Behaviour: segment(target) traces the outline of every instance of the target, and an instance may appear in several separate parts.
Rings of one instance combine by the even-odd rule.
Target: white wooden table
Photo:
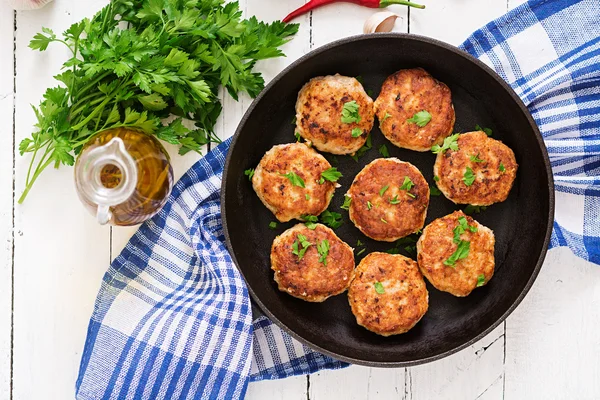
[[[58,0],[41,11],[13,13],[0,2],[0,400],[61,400],[74,398],[74,388],[88,323],[103,274],[135,229],[114,229],[98,226],[80,205],[74,190],[71,169],[50,170],[38,181],[24,205],[15,204],[23,188],[28,158],[18,156],[17,144],[30,134],[35,119],[29,104],[37,104],[47,86],[56,84],[51,77],[56,74],[66,55],[58,45],[44,53],[32,52],[26,44],[45,25],[60,33],[72,23],[100,9],[107,0]],[[528,296],[508,319],[480,342],[446,359],[418,367],[398,369],[379,369],[354,366],[340,371],[327,371],[313,375],[251,384],[248,391],[248,399],[439,399],[600,399],[600,268],[576,258],[565,248],[550,251],[540,275]],[[427,6],[427,10],[411,10],[398,6],[389,8],[401,15],[394,30],[431,36],[458,45],[474,30],[519,4],[523,0],[422,0]],[[312,49],[339,38],[361,33],[364,20],[376,11],[349,4],[341,4],[317,10],[299,20],[301,31],[285,49],[288,58],[267,61],[258,66],[268,81],[289,63]],[[266,20],[280,19],[305,0],[240,0],[245,13]],[[237,102],[222,94],[224,111],[217,127],[218,136],[225,138],[231,135],[251,101],[247,96]],[[193,154],[181,158],[173,152],[174,169],[178,177],[199,157]]]

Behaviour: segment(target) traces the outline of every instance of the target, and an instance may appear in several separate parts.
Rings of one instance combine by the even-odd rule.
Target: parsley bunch
[[[217,90],[221,84],[236,101],[238,92],[246,92],[253,98],[264,88],[264,79],[252,69],[258,60],[284,55],[279,48],[298,31],[298,25],[288,25],[278,21],[271,24],[260,22],[254,17],[244,21],[237,2],[225,4],[223,0],[114,0],[92,18],[75,23],[59,37],[52,30],[45,28],[33,38],[29,46],[33,49],[45,51],[51,43],[61,43],[71,51],[71,57],[63,64],[63,72],[56,76],[59,86],[48,89],[40,106],[34,108],[37,119],[36,129],[30,138],[24,139],[19,146],[20,154],[33,153],[25,188],[19,202],[23,200],[42,171],[52,163],[57,169],[61,164],[74,165],[74,158],[92,135],[111,128],[124,127],[140,130],[178,146],[182,155],[190,151],[200,152],[202,145],[219,141],[214,132],[214,125],[221,111]],[[193,121],[195,129],[187,129],[182,122],[184,118]],[[160,121],[172,115],[178,116],[166,126]]]

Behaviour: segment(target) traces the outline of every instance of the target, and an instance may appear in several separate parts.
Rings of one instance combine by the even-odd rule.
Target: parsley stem
[[[100,81],[111,74],[111,71],[106,71],[91,82],[78,92],[79,97],[80,96],[86,93],[91,89],[95,87],[99,81]],[[78,105],[82,102],[86,100],[85,99],[81,99],[74,105]],[[99,93],[94,93],[95,96]]]
[[[43,165],[39,164],[31,180],[32,181],[27,182],[24,190],[18,201],[19,204],[22,204],[31,188],[41,173],[53,160],[50,157]]]
[[[106,105],[107,105],[111,98],[108,97],[93,110],[84,120],[80,122],[76,125],[71,128],[72,130],[76,131],[82,128],[88,124],[97,114],[103,110]]]
[[[423,5],[414,3],[409,1],[403,0],[381,0],[380,4],[380,8],[384,8],[394,4],[403,5],[407,5],[407,6],[416,8],[420,9],[424,9],[426,7]]]

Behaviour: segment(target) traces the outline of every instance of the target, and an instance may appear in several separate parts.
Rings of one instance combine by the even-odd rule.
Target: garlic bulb
[[[393,30],[396,20],[399,16],[391,12],[383,11],[385,12],[379,12],[374,14],[366,20],[363,29],[364,33],[386,32],[390,32]]]
[[[51,2],[53,0],[0,0],[8,4],[8,6],[16,10],[31,10],[35,9],[40,8]]]

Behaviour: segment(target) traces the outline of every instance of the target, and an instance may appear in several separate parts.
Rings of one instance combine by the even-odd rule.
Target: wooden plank
[[[597,399],[600,395],[600,364],[597,351],[600,347],[600,336],[597,331],[600,324],[600,287],[597,283],[600,279],[600,267],[576,257],[566,248],[559,248],[549,252],[545,263],[536,281],[528,295],[507,321],[506,328],[507,337],[506,348],[506,399],[524,398],[555,399]]]
[[[74,190],[72,168],[63,167],[58,170],[48,169],[37,182],[24,204],[16,207],[14,335],[14,399],[68,399],[74,397],[74,387],[89,320],[97,292],[109,262],[109,227],[100,227],[81,205]],[[98,1],[74,2],[66,0],[56,0],[43,10],[17,13],[16,54],[17,69],[16,84],[18,93],[16,101],[16,147],[23,138],[30,136],[35,119],[30,104],[38,104],[46,88],[57,84],[51,76],[59,72],[62,62],[69,57],[66,48],[54,44],[44,53],[34,52],[27,47],[31,37],[45,26],[62,33],[71,23],[89,15],[103,4]],[[17,196],[23,189],[29,158],[17,156],[15,173]]]
[[[379,399],[404,399],[406,387],[405,368],[387,369],[382,369],[357,366],[352,366],[342,370],[324,371],[311,375],[310,382],[309,398],[312,400],[318,400],[343,399],[350,400]]]
[[[0,400],[8,400],[10,396],[11,370],[11,337],[12,315],[12,270],[13,240],[13,161],[14,157],[13,148],[14,75],[13,41],[14,17],[14,12],[6,7],[0,7],[0,52],[1,56],[0,61],[0,217]]]
[[[246,396],[246,400],[305,400],[308,398],[307,391],[309,384],[309,376],[296,376],[280,380],[270,380],[255,382],[249,384]]]

